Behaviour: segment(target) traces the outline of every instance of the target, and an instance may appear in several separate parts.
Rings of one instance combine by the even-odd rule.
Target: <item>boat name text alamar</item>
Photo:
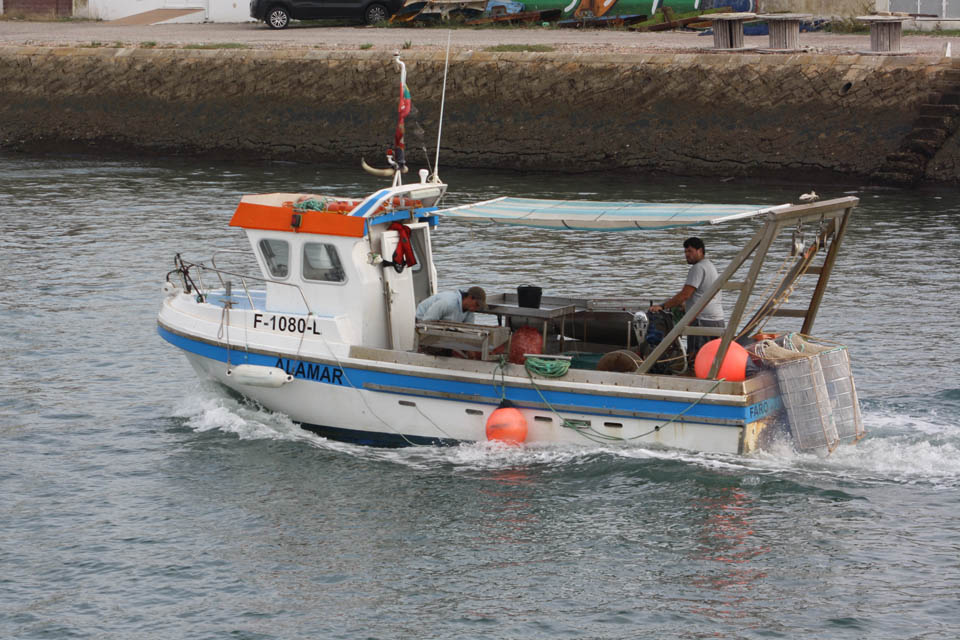
[[[343,385],[343,370],[338,367],[334,367],[326,365],[316,364],[282,358],[278,358],[275,367],[283,369],[289,375],[299,378],[332,384]]]

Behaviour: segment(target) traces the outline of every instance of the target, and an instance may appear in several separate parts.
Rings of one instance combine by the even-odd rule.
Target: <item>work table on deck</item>
[[[533,326],[538,328],[543,338],[542,346],[546,354],[551,331],[549,326],[553,324],[556,334],[567,335],[568,322],[572,321],[577,314],[591,314],[591,312],[626,312],[630,314],[640,309],[644,309],[648,306],[638,299],[628,298],[590,299],[553,296],[542,296],[539,307],[519,306],[518,293],[496,293],[487,296],[487,309],[481,313],[497,316],[498,324],[502,325],[504,316],[511,319],[510,325],[515,328],[519,326]]]
[[[578,312],[599,311],[626,311],[631,312],[646,309],[649,304],[633,298],[588,299],[580,298],[571,298],[556,296],[542,296],[540,307],[527,307],[519,305],[517,293],[499,293],[487,296],[487,310],[479,312],[499,316],[533,318],[547,320],[562,318]]]

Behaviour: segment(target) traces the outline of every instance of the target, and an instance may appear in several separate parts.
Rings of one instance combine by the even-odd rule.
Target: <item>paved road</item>
[[[6,20],[0,22],[0,46],[35,45],[52,46],[101,44],[108,45],[141,46],[145,43],[154,43],[158,46],[199,44],[238,43],[257,48],[291,48],[356,49],[369,44],[375,49],[398,49],[408,44],[411,49],[438,49],[445,46],[448,30],[437,28],[326,27],[311,25],[295,25],[283,31],[274,31],[262,24],[246,23],[172,24],[140,26],[117,25],[106,22],[33,22]],[[479,49],[500,44],[545,44],[564,51],[600,53],[668,51],[708,49],[712,48],[712,38],[691,32],[638,33],[622,30],[582,30],[547,28],[529,28],[481,29],[459,28],[451,30],[453,47],[457,49]],[[813,53],[850,53],[869,50],[869,35],[842,35],[823,33],[802,33],[799,42]],[[940,56],[947,42],[952,42],[951,48],[960,56],[960,39],[931,36],[908,36],[903,39],[902,49],[922,55]],[[744,38],[747,46],[764,47],[769,43],[766,36],[748,37]]]

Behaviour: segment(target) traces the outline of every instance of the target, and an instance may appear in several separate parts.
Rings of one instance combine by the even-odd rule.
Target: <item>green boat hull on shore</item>
[[[605,15],[644,15],[651,16],[665,6],[677,13],[696,11],[700,9],[701,5],[714,3],[699,0],[617,0],[615,5]],[[527,0],[523,2],[527,11],[554,9],[561,9],[564,16],[572,15],[580,4],[580,0]]]

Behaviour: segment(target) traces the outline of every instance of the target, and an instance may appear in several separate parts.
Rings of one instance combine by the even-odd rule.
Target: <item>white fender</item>
[[[295,379],[292,375],[288,374],[280,368],[257,365],[242,364],[226,370],[226,375],[238,384],[273,388],[277,388]]]

